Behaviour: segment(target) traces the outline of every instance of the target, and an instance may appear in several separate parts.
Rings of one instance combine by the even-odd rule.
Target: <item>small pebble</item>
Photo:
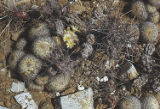
[[[100,78],[98,77],[96,77],[97,81],[100,81]]]
[[[107,58],[105,64],[104,65],[106,70],[111,70],[111,68],[115,66],[115,61],[112,59]]]
[[[87,58],[92,54],[93,50],[92,44],[91,46],[89,43],[84,43],[83,46],[84,48],[81,53],[82,57],[83,58]]]
[[[108,77],[106,76],[104,76],[101,80],[100,78],[100,82],[107,82],[108,81]]]
[[[32,5],[31,9],[34,10],[40,9],[39,8],[39,6],[37,5]]]
[[[122,74],[120,76],[121,79],[125,81],[132,80],[138,77],[139,74],[138,73],[135,67],[132,63],[128,62],[127,62],[122,66],[121,70]]]
[[[62,36],[64,32],[64,26],[62,21],[60,20],[59,20],[55,21],[55,22],[57,34],[58,35]]]
[[[95,42],[95,36],[93,34],[89,34],[88,36],[87,34],[87,42],[91,45],[93,45]]]
[[[31,94],[27,92],[25,92],[20,94],[19,94],[15,96],[16,101],[22,106],[22,109],[38,109],[38,107],[32,98]]]
[[[80,91],[85,89],[84,86],[80,85],[78,85],[78,90]]]
[[[25,84],[23,82],[19,82],[17,83],[13,82],[11,87],[11,91],[14,92],[20,92],[25,90]]]
[[[59,92],[56,92],[56,95],[57,97],[61,95],[60,94]]]

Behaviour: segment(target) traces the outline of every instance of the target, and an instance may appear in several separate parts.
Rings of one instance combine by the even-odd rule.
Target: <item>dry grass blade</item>
[[[1,37],[9,26],[11,25],[9,24],[13,21],[11,19],[2,31],[1,30],[0,37]]]
[[[8,15],[4,15],[6,16],[0,17],[0,21],[1,20],[5,18],[9,16]]]

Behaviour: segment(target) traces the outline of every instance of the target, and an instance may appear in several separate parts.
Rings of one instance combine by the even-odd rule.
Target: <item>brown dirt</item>
[[[143,93],[141,89],[137,88],[137,90],[133,90],[133,88],[129,88],[129,91],[124,91],[120,88],[124,85],[122,84],[131,85],[124,82],[119,82],[120,80],[115,73],[115,72],[110,71],[106,73],[109,78],[109,81],[106,83],[100,83],[96,80],[96,76],[101,78],[105,76],[106,72],[104,67],[103,65],[105,60],[108,56],[103,52],[96,50],[88,60],[82,60],[75,69],[75,73],[71,79],[69,86],[65,90],[61,92],[61,95],[65,95],[73,93],[78,91],[77,87],[79,84],[84,86],[85,88],[92,87],[94,91],[95,95],[94,94],[95,105],[96,109],[105,109],[106,107],[110,107],[115,108],[117,104],[119,99],[123,98],[124,96],[128,96],[132,94],[138,96],[136,97],[140,97]],[[15,72],[10,72],[7,65],[7,58],[12,49],[11,48],[12,45],[16,40],[18,36],[13,35],[17,35],[20,30],[20,27],[23,27],[23,24],[12,22],[13,26],[11,25],[7,25],[10,20],[6,19],[8,20],[1,21],[0,19],[0,25],[3,25],[0,27],[0,31],[4,31],[4,32],[1,36],[1,32],[0,34],[0,97],[1,95],[0,102],[0,106],[4,106],[10,108],[12,107],[16,109],[20,109],[20,105],[15,101],[14,96],[18,93],[14,93],[10,92],[11,84],[14,81],[18,81],[11,78],[9,72],[14,73]],[[80,1],[72,4],[68,7],[71,11],[82,15],[82,19],[86,20],[84,19],[91,17],[91,15],[94,10],[96,4],[99,3],[99,5],[103,5],[103,2],[99,0],[94,2],[87,1],[83,0],[85,1]],[[56,98],[55,93],[46,92],[30,91],[29,91],[32,95],[32,96],[36,103],[38,105],[45,101],[46,101],[51,104],[51,98]],[[139,22],[134,20],[127,16],[125,15],[129,13],[126,13],[122,12],[123,8],[123,7],[128,4],[125,2],[121,2],[119,6],[120,15],[123,16],[121,20],[126,22],[130,24],[130,23],[135,24],[139,24]],[[63,6],[67,4],[69,0],[58,0],[59,3]],[[45,4],[45,0],[32,4],[35,4],[39,6],[44,6]],[[111,18],[116,16],[116,11],[111,11],[113,12],[109,14]],[[116,89],[117,90],[113,96],[109,94],[115,90]],[[153,91],[149,89],[147,91],[153,93]],[[111,68],[116,71],[115,67]],[[3,69],[6,68],[5,72],[1,69]],[[30,4],[28,6],[30,9]],[[159,24],[157,24],[160,28]],[[16,29],[13,27],[17,27]],[[17,31],[17,33],[14,32]],[[83,27],[82,30],[84,29]]]

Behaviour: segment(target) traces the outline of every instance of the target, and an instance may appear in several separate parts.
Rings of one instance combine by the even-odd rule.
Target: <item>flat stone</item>
[[[0,105],[0,109],[10,109],[2,106],[1,107]]]
[[[37,105],[32,98],[31,94],[27,92],[26,92],[19,94],[15,96],[16,101],[21,105],[22,109],[38,109],[38,106]]]
[[[12,84],[11,91],[14,92],[20,92],[25,90],[25,84],[23,82],[19,82],[17,83],[13,82]]]
[[[94,109],[93,104],[93,91],[90,87],[89,89],[84,90],[76,93],[61,97],[60,100],[61,105],[62,109]]]

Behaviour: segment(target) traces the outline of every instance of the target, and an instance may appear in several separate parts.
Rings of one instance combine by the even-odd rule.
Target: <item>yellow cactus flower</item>
[[[67,48],[71,48],[76,44],[71,40],[66,43],[67,44]]]
[[[64,42],[68,42],[71,38],[71,35],[69,34],[64,34],[64,37],[63,38]]]
[[[67,27],[66,31],[65,29],[64,32],[63,41],[66,42],[67,48],[73,48],[74,46],[79,40],[75,32],[79,30],[74,26],[70,26],[72,27],[72,31],[70,28],[71,27]]]
[[[77,32],[78,30],[78,28],[74,26],[71,26],[73,32]]]

